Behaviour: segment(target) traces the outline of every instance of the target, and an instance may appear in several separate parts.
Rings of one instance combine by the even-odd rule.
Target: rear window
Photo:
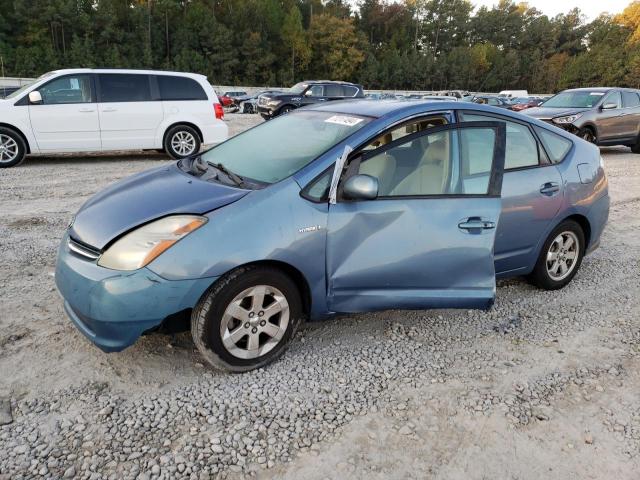
[[[552,163],[560,163],[564,158],[572,146],[572,142],[565,138],[548,130],[535,126],[534,127],[548,154]]]
[[[640,97],[638,93],[629,91],[624,91],[622,92],[623,96],[623,103],[625,108],[640,106]]]
[[[100,102],[136,102],[151,101],[149,76],[142,74],[99,74],[100,94]]]
[[[329,84],[325,86],[325,96],[334,97],[340,97],[344,96],[342,86],[333,84]]]
[[[359,90],[355,87],[351,86],[344,86],[343,88],[344,92],[344,96],[348,97],[352,97],[356,95],[358,91]]]
[[[205,92],[199,83],[190,78],[173,76],[167,76],[163,75],[157,77],[160,94],[162,100],[174,100],[207,100],[208,98]]]

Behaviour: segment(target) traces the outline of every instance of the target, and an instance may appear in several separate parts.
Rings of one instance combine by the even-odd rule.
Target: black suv
[[[334,100],[353,98],[364,98],[364,91],[361,85],[346,82],[336,81],[305,81],[296,84],[286,92],[266,94],[260,96],[258,102],[258,111],[264,119],[269,119],[305,105]]]
[[[600,146],[617,145],[629,146],[634,153],[640,153],[640,90],[624,88],[584,88],[565,90],[545,101],[540,107],[527,109],[523,113],[554,125],[577,135],[588,141]]]

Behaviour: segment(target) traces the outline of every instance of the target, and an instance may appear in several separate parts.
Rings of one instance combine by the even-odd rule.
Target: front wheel
[[[633,153],[640,154],[640,135],[636,143],[636,144],[631,146],[631,150]]]
[[[26,154],[26,146],[22,137],[13,130],[5,127],[0,127],[0,168],[6,168],[15,166],[22,162]]]
[[[199,136],[195,129],[186,125],[178,125],[170,129],[165,136],[164,147],[165,151],[174,159],[179,159],[193,155],[199,152],[201,147],[201,144]]]
[[[286,105],[280,109],[278,115],[284,115],[288,113],[294,109],[292,106],[288,105]]]
[[[303,312],[300,294],[294,282],[284,273],[276,269],[264,267],[249,266],[237,269],[223,277],[207,292],[193,311],[191,319],[191,330],[194,342],[200,352],[211,365],[219,369],[234,372],[242,372],[258,368],[278,358],[294,335],[303,317]]]
[[[579,136],[584,140],[595,145],[597,145],[597,136],[595,132],[592,128],[588,127],[586,127],[580,131]]]
[[[562,288],[570,282],[576,274],[581,264],[584,255],[585,245],[584,233],[580,225],[573,220],[566,220],[553,230],[545,242],[535,267],[529,278],[534,285],[547,290],[554,290]]]

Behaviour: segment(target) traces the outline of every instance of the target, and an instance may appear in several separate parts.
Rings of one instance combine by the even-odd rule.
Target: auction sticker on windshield
[[[342,115],[336,115],[331,117],[330,117],[325,120],[326,123],[332,123],[347,126],[352,126],[356,125],[361,122],[362,122],[362,118],[355,117]]]

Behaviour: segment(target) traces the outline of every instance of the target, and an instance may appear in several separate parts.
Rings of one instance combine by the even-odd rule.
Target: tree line
[[[289,85],[306,78],[340,79],[360,82],[367,88],[385,89],[498,91],[504,89],[525,88],[532,92],[551,92],[568,87],[606,85],[640,87],[640,1],[631,2],[623,12],[614,16],[602,15],[589,23],[577,8],[551,18],[528,4],[502,0],[496,7],[475,9],[469,0],[361,0],[355,4],[346,0],[0,0],[0,51],[6,76],[35,77],[49,70],[72,67],[108,67],[168,69],[204,73],[213,84],[264,86],[269,85]]]

